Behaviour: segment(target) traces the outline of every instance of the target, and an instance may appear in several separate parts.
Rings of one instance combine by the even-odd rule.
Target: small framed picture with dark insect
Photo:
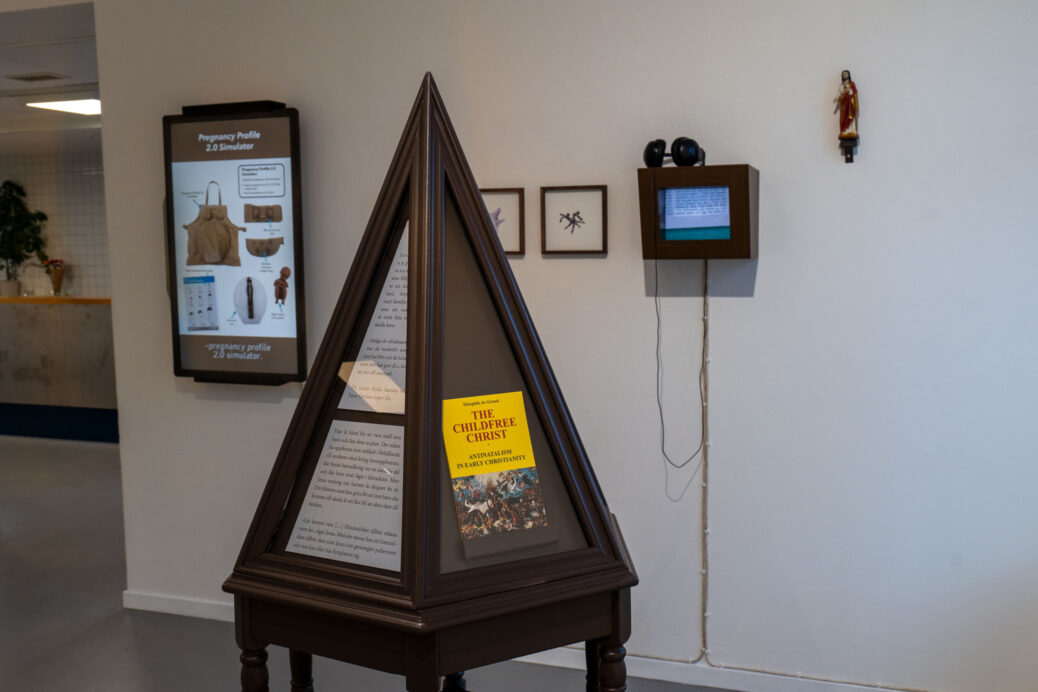
[[[581,186],[541,187],[541,234],[542,254],[607,255],[607,185],[587,185]]]
[[[520,256],[525,254],[525,201],[523,188],[482,188],[480,192],[505,253],[511,256]]]

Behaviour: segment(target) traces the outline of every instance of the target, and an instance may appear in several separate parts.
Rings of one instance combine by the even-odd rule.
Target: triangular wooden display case
[[[310,661],[313,653],[406,676],[410,692],[439,690],[439,675],[449,675],[444,689],[463,689],[460,673],[465,669],[579,641],[588,641],[588,690],[624,690],[623,644],[630,632],[629,588],[638,581],[617,525],[606,504],[431,75],[426,75],[236,564],[223,589],[235,595],[236,634],[242,653],[242,681],[245,692],[266,690],[266,645],[289,647],[294,690],[311,690]],[[504,530],[489,541],[462,539],[447,465],[442,428],[443,400],[521,391],[550,531]],[[336,531],[327,524],[307,524],[326,473],[327,439],[345,430],[384,431],[402,447],[400,504],[394,506],[384,493],[370,516],[397,517],[399,540],[389,530],[379,542],[385,549],[347,556],[356,544],[333,555]],[[384,292],[403,270],[406,282],[406,378],[395,402],[343,409],[344,391],[371,329],[384,327],[390,303]],[[329,527],[330,533],[307,533],[312,551],[300,550],[301,525]],[[340,435],[336,444],[354,444]]]

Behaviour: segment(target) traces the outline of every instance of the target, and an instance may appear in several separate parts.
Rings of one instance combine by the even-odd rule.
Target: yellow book
[[[443,400],[443,437],[462,538],[471,539],[522,530],[549,526],[531,443],[522,391]]]

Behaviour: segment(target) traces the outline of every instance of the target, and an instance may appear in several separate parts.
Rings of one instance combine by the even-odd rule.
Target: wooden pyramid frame
[[[242,653],[244,691],[266,691],[265,646],[273,643],[290,648],[294,690],[311,690],[310,654],[318,654],[406,676],[409,692],[439,690],[439,675],[449,675],[447,689],[463,689],[459,671],[570,643],[588,641],[588,690],[624,690],[623,643],[630,634],[630,589],[638,580],[614,517],[610,514],[431,74],[426,74],[343,289],[233,571],[223,588],[235,596],[236,636]],[[462,228],[521,373],[529,403],[544,432],[586,547],[441,573],[441,531],[458,530],[443,523],[442,361],[450,340],[444,330],[447,219]],[[358,350],[405,222],[409,239],[406,404],[404,414],[349,412],[336,419],[403,425],[402,529],[399,573],[285,552],[285,520],[300,509],[300,487],[306,484],[341,392],[340,364]]]

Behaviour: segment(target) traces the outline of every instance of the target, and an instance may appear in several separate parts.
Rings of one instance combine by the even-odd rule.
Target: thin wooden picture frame
[[[579,185],[575,186],[553,186],[541,187],[541,251],[543,255],[606,255],[608,251],[607,238],[607,185]],[[600,194],[600,208],[595,200]]]
[[[480,188],[480,192],[506,255],[511,256],[525,256],[525,189],[521,187],[513,188]],[[501,226],[512,221],[516,216],[518,220],[517,243],[511,242],[511,233],[507,233],[502,238],[501,231]],[[488,196],[495,197],[503,195],[518,198],[510,203],[508,211],[488,201]],[[501,212],[495,216],[495,210]],[[501,219],[502,213],[506,215]]]

